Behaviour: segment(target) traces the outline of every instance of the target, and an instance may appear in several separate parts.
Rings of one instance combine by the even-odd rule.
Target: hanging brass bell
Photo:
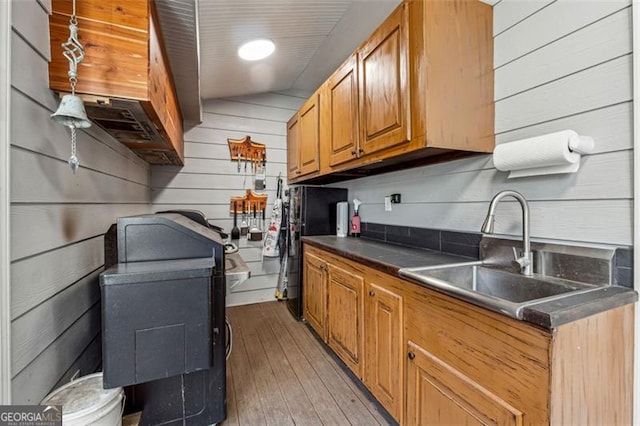
[[[53,121],[68,127],[83,128],[87,128],[91,126],[91,123],[87,116],[82,99],[76,95],[68,94],[63,96],[63,97],[57,111],[50,116]]]

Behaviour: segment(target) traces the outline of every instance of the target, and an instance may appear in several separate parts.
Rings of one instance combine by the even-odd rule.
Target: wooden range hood
[[[85,50],[85,57],[78,67],[78,83],[75,91],[84,99],[88,115],[94,123],[131,149],[150,164],[183,165],[183,130],[182,117],[167,58],[160,34],[154,3],[148,0],[130,0],[126,2],[111,0],[83,0],[75,2],[79,29],[79,39]],[[61,43],[65,42],[69,35],[68,25],[72,9],[72,0],[52,0],[52,13],[49,19],[52,58],[49,67],[49,83],[52,90],[64,94],[70,91],[67,73],[69,64],[62,54]]]

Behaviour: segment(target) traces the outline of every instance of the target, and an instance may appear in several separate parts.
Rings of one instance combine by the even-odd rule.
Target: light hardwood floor
[[[390,424],[386,417],[379,412],[376,403],[343,370],[338,361],[331,356],[314,336],[305,324],[295,321],[282,301],[227,308],[227,315],[233,327],[233,351],[227,363],[227,405],[228,415],[224,425],[367,425]]]

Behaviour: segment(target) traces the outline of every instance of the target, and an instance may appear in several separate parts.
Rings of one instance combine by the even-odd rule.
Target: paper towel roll
[[[563,131],[508,143],[501,144],[496,147],[494,151],[494,164],[497,169],[503,171],[517,170],[550,166],[570,165],[579,162],[580,158],[580,154],[570,151],[569,146],[569,141],[571,137],[578,138],[577,133],[571,130]]]
[[[579,136],[574,130],[565,130],[558,132],[499,145],[494,150],[493,158],[495,167],[501,171],[511,171],[509,178],[538,175],[575,172],[579,169],[581,153],[585,154],[593,152],[594,142],[592,138],[585,136]]]

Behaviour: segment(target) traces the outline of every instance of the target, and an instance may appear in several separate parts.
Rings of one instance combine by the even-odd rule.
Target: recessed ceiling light
[[[238,50],[238,55],[243,59],[250,61],[255,61],[266,58],[272,54],[275,50],[275,44],[271,40],[263,39],[258,39],[246,43],[241,46]]]

